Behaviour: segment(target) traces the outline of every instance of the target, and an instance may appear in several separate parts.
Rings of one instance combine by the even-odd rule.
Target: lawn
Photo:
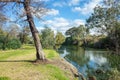
[[[31,62],[35,60],[35,48],[31,45],[32,46],[28,45],[24,45],[22,48],[15,50],[8,50],[4,51],[0,50],[0,80],[70,80],[69,75],[68,77],[69,73],[69,72],[63,70],[57,66],[49,63],[47,64],[36,64]],[[53,50],[44,50],[46,57],[50,60],[52,60],[60,58],[57,52]]]

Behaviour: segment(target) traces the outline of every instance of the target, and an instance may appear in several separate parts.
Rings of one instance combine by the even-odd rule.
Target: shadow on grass
[[[0,62],[35,62],[37,60],[0,60]]]

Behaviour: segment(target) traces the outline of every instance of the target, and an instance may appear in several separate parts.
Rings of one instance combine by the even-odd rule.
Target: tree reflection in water
[[[118,68],[116,69],[120,70],[120,56],[109,54],[108,54],[109,52],[108,51],[96,50],[88,49],[90,50],[84,50],[84,49],[80,47],[70,46],[62,46],[62,47],[58,49],[58,51],[62,57],[63,57],[68,61],[74,65],[78,70],[81,73],[85,76],[87,76],[85,77],[93,75],[99,78],[97,78],[98,80],[101,79],[105,80],[106,79],[108,75],[107,75],[109,70],[112,68]]]

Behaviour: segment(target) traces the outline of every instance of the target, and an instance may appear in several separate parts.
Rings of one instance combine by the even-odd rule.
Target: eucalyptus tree
[[[103,5],[98,5],[94,8],[94,12],[93,13],[87,20],[87,27],[92,28],[96,27],[97,28],[101,29],[101,33],[102,32],[106,35],[108,36],[111,41],[113,45],[110,47],[115,47],[115,50],[118,55],[120,48],[120,1],[118,0],[103,0],[105,1],[101,4]]]
[[[83,25],[78,26],[80,27],[73,27],[67,30],[65,34],[68,36],[69,36],[73,39],[72,40],[76,42],[76,40],[78,45],[80,43],[81,46],[85,40],[86,30],[88,29]],[[82,42],[82,43],[81,44],[81,42]]]
[[[12,6],[13,6],[12,8],[14,8],[15,6],[15,10],[12,12],[17,13],[12,16],[17,17],[18,13],[20,15],[20,19],[22,16],[22,20],[27,21],[28,23],[33,37],[36,49],[36,56],[37,60],[45,60],[45,56],[43,51],[42,48],[40,41],[38,32],[35,26],[34,20],[35,16],[40,17],[40,19],[43,14],[44,13],[48,10],[44,8],[43,5],[42,1],[40,0],[41,1],[35,0],[0,0],[0,9],[4,8],[3,9],[4,11],[5,7],[5,6],[10,8]],[[9,13],[10,11],[5,12],[7,13],[7,12]],[[23,15],[20,14],[23,13]],[[10,9],[12,10],[14,9]]]

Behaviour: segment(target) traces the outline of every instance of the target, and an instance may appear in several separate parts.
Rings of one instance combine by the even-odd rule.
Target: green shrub
[[[17,39],[12,39],[8,41],[7,46],[8,49],[17,49],[21,47],[21,42]]]
[[[5,41],[6,41],[4,36],[0,36],[0,49],[4,50],[6,46]]]

